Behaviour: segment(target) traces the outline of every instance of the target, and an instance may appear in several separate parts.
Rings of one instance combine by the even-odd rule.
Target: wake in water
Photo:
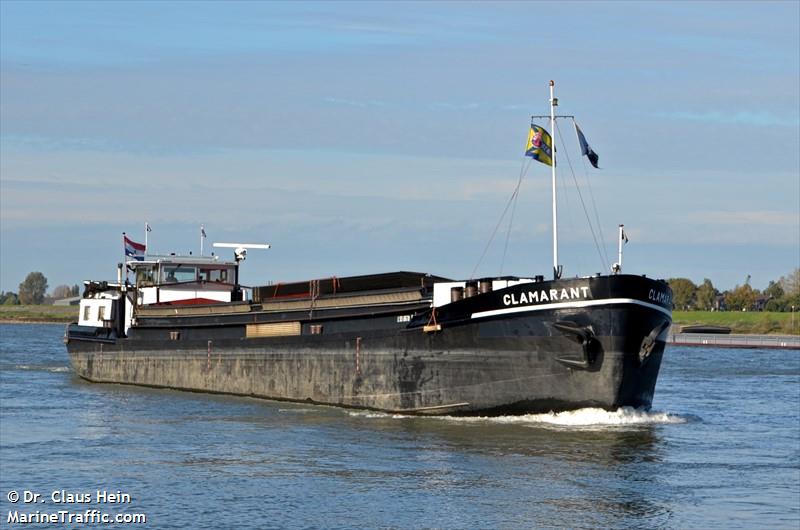
[[[21,365],[13,365],[12,369],[18,370],[29,371],[43,371],[56,373],[65,372],[69,372],[71,369],[67,366],[58,366],[36,365]]]
[[[613,411],[609,411],[598,408],[587,408],[556,413],[532,414],[517,416],[503,416],[495,418],[481,418],[486,421],[495,421],[499,423],[520,424],[529,424],[533,425],[540,424],[564,426],[587,427],[620,426],[666,424],[679,424],[687,422],[687,418],[678,415],[657,411],[648,411],[626,407]]]
[[[648,411],[626,407],[613,411],[609,411],[598,408],[587,408],[571,411],[521,415],[516,416],[476,417],[437,416],[423,417],[427,419],[461,423],[513,424],[537,427],[546,427],[551,426],[572,428],[605,428],[667,424],[681,424],[689,422],[689,417],[660,411]],[[368,411],[347,411],[350,416],[366,418],[400,419],[405,418],[422,418],[418,416],[391,414]]]

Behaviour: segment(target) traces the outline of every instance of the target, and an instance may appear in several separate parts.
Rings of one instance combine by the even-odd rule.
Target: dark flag
[[[586,155],[590,162],[594,168],[598,168],[599,156],[592,150],[587,141],[579,126],[575,123],[576,130],[581,147],[582,155]]]

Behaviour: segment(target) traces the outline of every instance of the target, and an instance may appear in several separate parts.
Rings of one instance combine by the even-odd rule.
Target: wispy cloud
[[[607,236],[623,220],[633,233],[629,270],[672,276],[683,274],[733,284],[744,270],[761,270],[763,285],[796,265],[800,228],[799,215],[797,3],[693,3],[560,3],[548,12],[549,23],[536,28],[537,49],[556,64],[547,75],[520,66],[530,64],[531,21],[541,7],[523,2],[405,4],[401,2],[281,3],[113,3],[11,2],[0,1],[0,123],[0,287],[13,289],[29,270],[38,270],[42,247],[59,256],[52,268],[75,265],[55,283],[69,283],[118,258],[118,230],[150,220],[166,242],[168,223],[177,227],[198,220],[236,237],[269,234],[286,263],[264,266],[282,275],[298,275],[298,256],[311,272],[320,267],[347,270],[407,266],[449,274],[469,274],[474,263],[463,260],[480,253],[516,184],[528,115],[543,111],[547,78],[556,77],[564,113],[578,114],[606,169],[577,176],[590,181]],[[523,186],[510,237],[522,240],[511,253],[522,271],[549,270],[550,169],[534,162]],[[591,244],[571,181],[564,145],[562,175],[568,191],[559,195],[566,258],[572,232]],[[114,253],[86,259],[105,235],[113,239]],[[750,128],[757,130],[758,152],[739,147]],[[586,252],[576,250],[568,273],[595,272],[578,267]],[[689,140],[675,130],[702,129]],[[195,241],[196,226],[185,231]]]
[[[508,104],[500,106],[500,109],[506,111],[527,111],[531,110],[531,104]]]
[[[365,108],[386,107],[386,102],[375,100],[357,100],[329,97],[325,97],[324,100],[326,103],[359,108]]]
[[[435,102],[430,104],[429,108],[433,110],[460,111],[475,110],[481,107],[481,104],[474,102],[462,103],[440,102]]]
[[[663,111],[653,113],[653,117],[664,119],[739,125],[772,126],[776,126],[797,127],[800,123],[800,119],[797,115],[793,116],[778,116],[768,112],[760,111],[756,112],[752,111],[737,111],[733,112],[713,111],[695,112],[697,111]]]
[[[759,210],[761,211],[711,211],[694,213],[689,216],[693,221],[700,223],[704,223],[720,225],[740,225],[744,224],[751,225],[785,226],[797,226],[800,221],[800,214],[781,211]]]
[[[362,100],[334,97],[324,97],[323,101],[329,104],[360,108],[377,108],[406,109],[421,108],[425,110],[438,111],[460,112],[477,110],[492,111],[510,111],[517,112],[530,110],[531,105],[503,104],[498,104],[494,102],[481,102],[471,101],[465,102],[443,101],[423,102],[408,100],[385,101],[370,99]]]

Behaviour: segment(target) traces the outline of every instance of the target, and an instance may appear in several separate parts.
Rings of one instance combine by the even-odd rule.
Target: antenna
[[[267,249],[271,248],[271,244],[247,243],[217,243],[213,243],[213,247],[220,248],[233,248],[235,260],[238,262],[246,259],[247,251],[249,249]]]
[[[550,121],[552,149],[551,160],[552,190],[552,217],[553,239],[553,273],[555,281],[561,277],[563,270],[558,261],[558,240],[557,217],[556,184],[556,146],[555,139],[556,135],[555,126],[555,108],[558,104],[558,100],[554,95],[554,81],[550,80],[549,86],[550,90]]]
[[[614,274],[618,274],[622,271],[623,253],[623,245],[628,242],[628,238],[625,233],[623,224],[619,224],[618,227],[619,231],[618,246],[618,262],[614,263],[612,267],[612,271]]]

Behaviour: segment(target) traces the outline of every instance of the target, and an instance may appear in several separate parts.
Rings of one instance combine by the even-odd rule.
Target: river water
[[[89,511],[130,519],[143,513],[147,523],[95,524],[96,528],[575,528],[800,528],[800,352],[796,350],[730,350],[710,348],[667,348],[652,412],[580,410],[572,413],[486,419],[414,418],[241,398],[83,382],[70,371],[60,325],[0,325],[0,527],[81,528]],[[21,518],[61,512],[73,522],[23,524]]]

